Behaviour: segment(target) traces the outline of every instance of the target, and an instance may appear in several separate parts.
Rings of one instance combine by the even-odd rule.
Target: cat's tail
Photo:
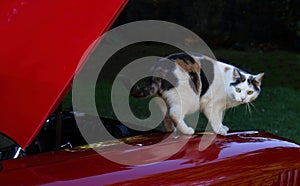
[[[119,75],[119,78],[125,87],[129,90],[130,90],[130,95],[137,98],[146,98],[151,96],[156,95],[159,89],[157,85],[156,84],[152,82],[152,78],[147,79],[146,82],[147,82],[145,86],[141,87],[138,85],[133,83],[129,77],[123,75]]]
[[[137,98],[146,98],[150,96],[156,95],[156,94],[158,90],[157,86],[152,85],[143,87],[139,87],[138,85],[134,85],[131,89],[130,91],[130,95]]]

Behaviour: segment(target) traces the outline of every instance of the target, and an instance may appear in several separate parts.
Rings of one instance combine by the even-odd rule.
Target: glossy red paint
[[[269,134],[258,132],[238,132],[236,133],[231,133],[227,136],[218,136],[212,142],[210,146],[201,152],[199,149],[199,144],[201,140],[207,140],[209,136],[195,135],[191,138],[187,144],[175,154],[166,160],[154,163],[137,166],[131,166],[118,164],[110,161],[104,158],[91,149],[83,147],[30,156],[14,160],[8,160],[1,162],[3,169],[0,173],[0,179],[3,184],[9,183],[13,185],[35,185],[39,184],[52,185],[154,185],[260,185],[300,185],[300,146],[291,142],[285,141]],[[107,143],[104,146],[96,148],[97,151],[105,152],[107,155],[133,158],[153,157],[160,156],[163,151],[174,147],[187,137],[185,136],[178,136],[170,142],[154,144],[167,136],[167,134],[152,134],[131,138],[126,138],[121,141],[133,145],[127,149],[120,150],[122,145],[115,142]]]
[[[49,115],[61,101],[68,90],[78,64],[82,61],[88,52],[87,50],[94,41],[109,28],[128,0],[115,0],[111,1],[105,0],[65,0],[61,1],[45,0],[38,1],[34,0],[2,0],[0,4],[0,60],[1,64],[0,71],[0,84],[1,86],[0,97],[1,108],[0,106],[1,120],[0,131],[14,140],[23,148],[27,147],[36,135],[44,122]]]

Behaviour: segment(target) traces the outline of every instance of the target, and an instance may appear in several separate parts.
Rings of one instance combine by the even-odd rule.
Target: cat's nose
[[[241,102],[245,102],[245,98],[241,98]]]

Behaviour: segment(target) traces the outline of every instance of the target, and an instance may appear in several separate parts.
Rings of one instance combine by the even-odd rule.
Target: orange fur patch
[[[193,64],[192,62],[188,61],[186,61],[186,62],[180,59],[176,59],[175,62],[177,64],[183,69],[187,72],[193,71],[194,72],[200,72],[200,62],[197,60],[198,61]]]
[[[200,61],[197,59],[193,59],[196,61],[193,63],[189,61],[184,61],[181,59],[176,59],[175,62],[178,65],[185,71],[190,75],[192,80],[196,87],[195,87],[197,92],[201,91],[200,90],[200,77],[199,77],[201,65],[200,67]],[[192,77],[191,74],[196,74],[198,78],[196,78],[196,79]]]

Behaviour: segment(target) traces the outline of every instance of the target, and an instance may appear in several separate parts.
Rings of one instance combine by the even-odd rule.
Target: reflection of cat
[[[173,131],[173,123],[183,134],[194,134],[194,129],[187,126],[184,120],[186,114],[191,114],[197,111],[203,112],[208,119],[211,126],[215,133],[223,135],[227,134],[229,128],[222,124],[224,110],[244,103],[248,103],[256,99],[260,92],[263,73],[256,75],[252,75],[240,70],[233,66],[215,60],[206,56],[197,56],[184,53],[177,53],[169,56],[163,60],[159,61],[157,66],[153,68],[153,76],[148,78],[145,87],[140,87],[137,85],[133,86],[130,92],[132,96],[140,98],[151,96],[158,96],[165,100],[166,104],[160,104],[161,110],[165,114],[164,123],[166,130],[170,132]],[[166,69],[163,64],[165,60],[171,60],[174,65]],[[172,78],[172,82],[168,81]],[[161,76],[154,76],[158,74]]]

